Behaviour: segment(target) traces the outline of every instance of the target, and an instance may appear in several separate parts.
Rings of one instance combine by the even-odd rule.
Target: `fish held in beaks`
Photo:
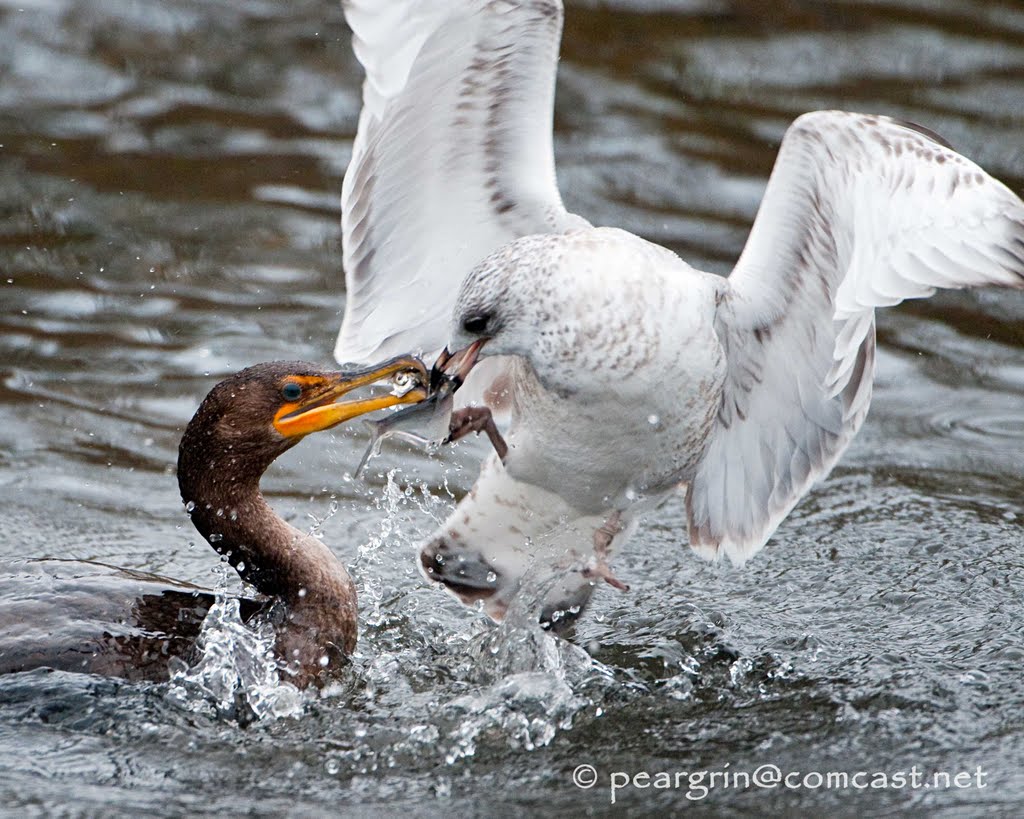
[[[422,401],[377,421],[367,421],[366,426],[371,430],[371,440],[353,476],[359,477],[371,458],[378,456],[386,439],[396,437],[427,449],[439,447],[449,439],[449,428],[457,385],[453,380],[444,380],[429,396]]]
[[[366,422],[372,434],[370,443],[354,474],[358,478],[372,457],[378,456],[384,441],[390,437],[397,437],[428,449],[458,440],[471,432],[486,432],[501,460],[505,458],[508,448],[494,422],[489,409],[485,407],[465,407],[454,411],[454,394],[461,386],[476,361],[481,343],[453,355],[445,348],[430,371],[426,397],[417,403],[378,421]],[[407,389],[420,387],[420,383],[412,383]],[[408,386],[400,383],[399,388]]]

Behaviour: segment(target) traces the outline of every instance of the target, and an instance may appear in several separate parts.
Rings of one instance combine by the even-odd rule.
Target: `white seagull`
[[[467,387],[509,405],[508,453],[488,458],[474,487],[419,555],[424,572],[466,602],[481,601],[492,618],[501,619],[530,566],[542,564],[544,619],[556,625],[573,620],[598,578],[623,588],[607,566],[608,552],[630,533],[638,514],[685,486],[690,545],[700,556],[742,563],[762,548],[799,499],[832,468],[865,420],[873,387],[876,309],[943,289],[996,285],[1024,288],[1024,205],[1018,196],[924,129],[885,117],[826,111],[803,114],[787,131],[747,244],[728,279],[698,271],[667,250],[616,228],[595,228],[564,209],[556,186],[552,146],[553,93],[562,19],[559,0],[344,0],[356,53],[366,70],[363,109],[342,199],[347,301],[336,357],[358,363],[408,351],[471,350],[480,360]]]

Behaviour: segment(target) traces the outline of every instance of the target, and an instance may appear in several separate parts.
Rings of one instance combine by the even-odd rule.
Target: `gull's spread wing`
[[[932,294],[937,289],[989,285],[1024,287],[1024,203],[1005,186],[923,130],[891,119],[838,112],[817,112],[801,116],[787,131],[750,236],[719,306],[716,330],[726,351],[728,372],[723,400],[708,450],[686,492],[691,545],[707,558],[726,555],[739,564],[760,549],[808,488],[830,470],[862,424],[870,402],[874,364],[874,308]]]
[[[553,94],[562,22],[561,0],[344,0],[345,17],[353,31],[354,50],[366,71],[362,110],[352,158],[342,186],[342,223],[347,296],[343,322],[334,355],[340,362],[361,362],[407,351],[430,353],[443,347],[458,286],[471,267],[488,253],[522,235],[564,230],[587,223],[565,212],[556,184],[552,145]]]

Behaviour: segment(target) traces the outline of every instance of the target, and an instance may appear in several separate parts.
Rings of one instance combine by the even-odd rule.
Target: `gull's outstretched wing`
[[[343,183],[342,220],[347,299],[335,356],[340,362],[359,362],[408,351],[431,352],[444,346],[458,284],[476,262],[510,240],[526,234],[560,231],[587,223],[565,212],[556,184],[552,145],[553,96],[562,22],[561,0],[342,0],[357,56],[366,70],[362,110],[352,158]]]
[[[727,555],[738,564],[759,550],[809,487],[831,469],[864,420],[871,397],[874,363],[874,308],[930,295],[937,289],[989,285],[1024,287],[1024,203],[1005,186],[919,128],[886,118],[836,112],[816,112],[800,117],[786,133],[753,229],[719,307],[716,329],[726,353],[728,373],[723,400],[709,448],[686,492],[691,545],[706,558]]]

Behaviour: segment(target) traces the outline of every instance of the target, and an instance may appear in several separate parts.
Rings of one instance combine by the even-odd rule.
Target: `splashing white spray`
[[[196,646],[202,656],[192,667],[180,660],[171,661],[168,698],[180,707],[193,711],[212,710],[220,716],[247,721],[253,719],[279,718],[300,715],[304,708],[304,697],[296,687],[280,679],[274,648],[275,636],[272,625],[261,617],[258,622],[247,624],[241,619],[239,598],[225,595],[227,580],[222,573],[215,600],[203,622]]]

